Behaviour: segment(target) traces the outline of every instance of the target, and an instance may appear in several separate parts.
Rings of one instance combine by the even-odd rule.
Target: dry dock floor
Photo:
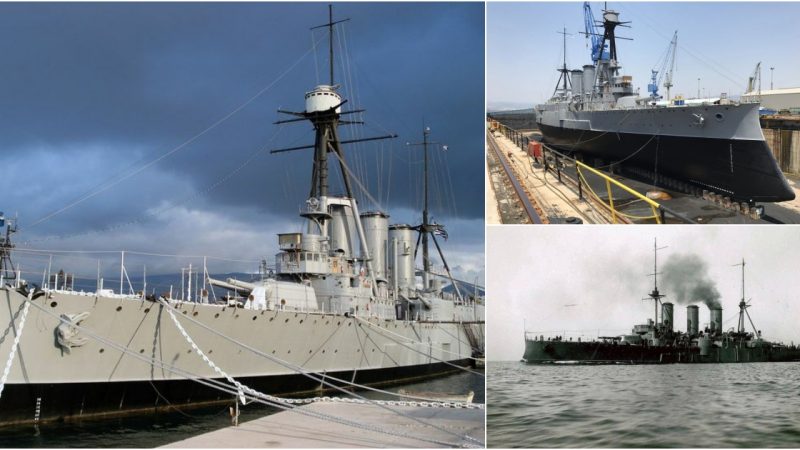
[[[552,173],[545,173],[543,168],[533,166],[525,151],[516,146],[513,142],[499,133],[493,133],[492,137],[520,174],[521,180],[532,194],[547,216],[552,218],[579,217],[586,223],[610,223],[609,219],[590,206],[585,199],[579,199],[573,187],[558,182]],[[673,197],[668,200],[661,200],[662,204],[684,217],[689,218],[699,223],[726,224],[760,224],[775,223],[796,224],[800,223],[800,176],[785,174],[796,194],[797,199],[787,202],[762,204],[765,209],[765,216],[760,219],[753,219],[697,197],[661,188]],[[634,217],[642,217],[652,215],[648,207],[621,190],[614,188],[615,204],[625,205],[624,211]],[[653,185],[614,175],[614,178],[643,193],[653,189]],[[600,179],[587,179],[600,197],[607,202],[604,188]],[[487,199],[487,211],[497,204],[497,198]],[[634,220],[633,223],[652,223],[653,220]],[[567,167],[566,172],[574,172],[574,168]],[[668,217],[670,224],[675,222]]]
[[[344,425],[290,411],[285,411],[254,420],[242,423],[237,427],[224,428],[167,445],[162,448],[399,448],[423,448],[446,447],[428,441],[450,443],[454,446],[476,446],[476,443],[451,435],[469,436],[484,442],[485,431],[484,410],[478,409],[434,408],[399,406],[390,407],[424,422],[420,423],[373,405],[333,403],[322,402],[299,407],[308,410],[323,413],[360,423],[378,427],[407,436],[416,436],[427,440],[399,437]],[[432,424],[450,433],[423,424]]]

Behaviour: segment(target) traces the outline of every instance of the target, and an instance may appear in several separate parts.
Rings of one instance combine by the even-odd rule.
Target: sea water
[[[706,447],[800,447],[800,362],[780,363],[633,365],[529,365],[519,362],[489,362],[487,372],[487,442],[489,447]]]

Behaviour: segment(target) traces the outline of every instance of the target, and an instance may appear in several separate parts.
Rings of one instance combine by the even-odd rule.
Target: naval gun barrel
[[[208,282],[212,285],[216,286],[233,291],[244,292],[248,293],[252,291],[256,288],[256,284],[245,282],[231,278],[229,278],[225,281],[214,279],[209,277]]]

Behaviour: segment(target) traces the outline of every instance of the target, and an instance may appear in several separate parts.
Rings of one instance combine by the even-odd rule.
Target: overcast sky
[[[128,250],[272,260],[278,232],[298,231],[302,220],[296,214],[308,195],[312,153],[306,151],[271,156],[263,150],[314,143],[310,123],[277,126],[279,108],[302,112],[304,93],[327,79],[327,33],[308,29],[327,21],[327,3],[0,3],[0,144],[2,211],[20,214],[17,242],[26,247],[54,249]],[[420,220],[422,151],[404,144],[421,140],[423,119],[432,129],[432,139],[448,145],[449,151],[432,150],[432,218],[447,224],[450,238],[444,245],[460,278],[483,278],[483,184],[483,180],[484,44],[484,5],[479,3],[335,3],[334,17],[352,19],[337,27],[336,77],[350,109],[366,108],[367,113],[348,117],[367,122],[362,128],[344,127],[342,139],[398,133],[399,139],[347,146],[347,159],[354,173],[362,177],[375,202],[358,192],[362,210],[388,208],[393,222],[416,223]],[[249,262],[242,267],[220,267],[216,270],[253,269]],[[336,176],[331,191],[342,192]]]
[[[738,306],[741,296],[741,268],[733,266],[744,258],[746,262],[746,295],[753,305],[748,310],[755,325],[767,340],[800,343],[796,320],[800,315],[799,283],[796,270],[800,265],[800,228],[778,226],[546,226],[489,226],[487,230],[487,297],[493,299],[488,304],[488,357],[493,360],[519,360],[524,352],[523,320],[528,330],[551,336],[582,332],[589,336],[629,334],[634,324],[642,324],[653,317],[653,304],[651,300],[642,301],[653,288],[653,239],[657,238],[659,247],[667,247],[659,252],[659,273],[672,258],[695,255],[705,263],[708,279],[714,281],[723,309],[723,328],[728,329],[738,325]],[[686,303],[674,305],[675,329],[686,331]],[[666,297],[663,301],[678,302],[676,289],[659,282],[659,289]],[[709,323],[709,309],[700,303],[700,325]]]
[[[742,94],[757,63],[762,61],[762,89],[769,89],[770,67],[774,67],[774,87],[779,88],[800,86],[800,60],[790,57],[800,43],[800,28],[796,26],[800,11],[800,2],[608,2],[609,8],[619,11],[621,20],[631,21],[630,28],[617,28],[617,36],[633,38],[633,41],[617,39],[618,52],[623,74],[633,76],[634,84],[646,96],[650,73],[665,53],[674,32],[678,31],[678,50],[672,95],[697,96],[699,77],[701,94],[719,95],[722,91],[734,96]],[[487,102],[489,107],[503,109],[530,107],[549,98],[560,75],[555,69],[563,64],[563,41],[560,32],[564,27],[571,35],[567,37],[567,62],[569,69],[592,63],[584,34],[584,18],[582,2],[490,2],[487,7]],[[601,20],[603,2],[591,2],[595,19]]]

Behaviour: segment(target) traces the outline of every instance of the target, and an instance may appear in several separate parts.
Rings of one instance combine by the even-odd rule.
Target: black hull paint
[[[674,363],[735,363],[758,362],[783,362],[800,360],[800,350],[786,347],[742,347],[738,346],[720,347],[712,347],[707,355],[701,355],[699,347],[690,347],[686,348],[662,346],[654,347],[621,345],[599,342],[537,341],[527,341],[523,360],[528,363],[580,362],[585,363],[618,363],[641,364]]]
[[[214,404],[233,403],[233,397],[194,381],[185,380],[116,382],[100,383],[21,384],[7,384],[0,398],[0,426],[28,423],[42,423],[54,421],[68,421],[138,414],[150,414],[174,408],[199,407]],[[444,363],[365,370],[336,372],[327,375],[365,385],[380,386],[404,383],[446,374],[460,369]],[[339,393],[331,388],[321,389],[321,383],[299,374],[289,375],[237,378],[240,382],[261,392],[276,395],[318,395],[324,392],[331,394]],[[471,363],[466,359],[450,363],[465,367]],[[38,421],[36,417],[37,402],[40,408]]]
[[[555,127],[539,124],[546,143],[564,151],[577,152],[602,159],[610,163],[624,160],[623,165],[635,167],[689,183],[700,188],[728,196],[737,201],[758,202],[776,202],[793,200],[795,196],[766,142],[762,140],[711,139],[674,136],[605,132]]]

